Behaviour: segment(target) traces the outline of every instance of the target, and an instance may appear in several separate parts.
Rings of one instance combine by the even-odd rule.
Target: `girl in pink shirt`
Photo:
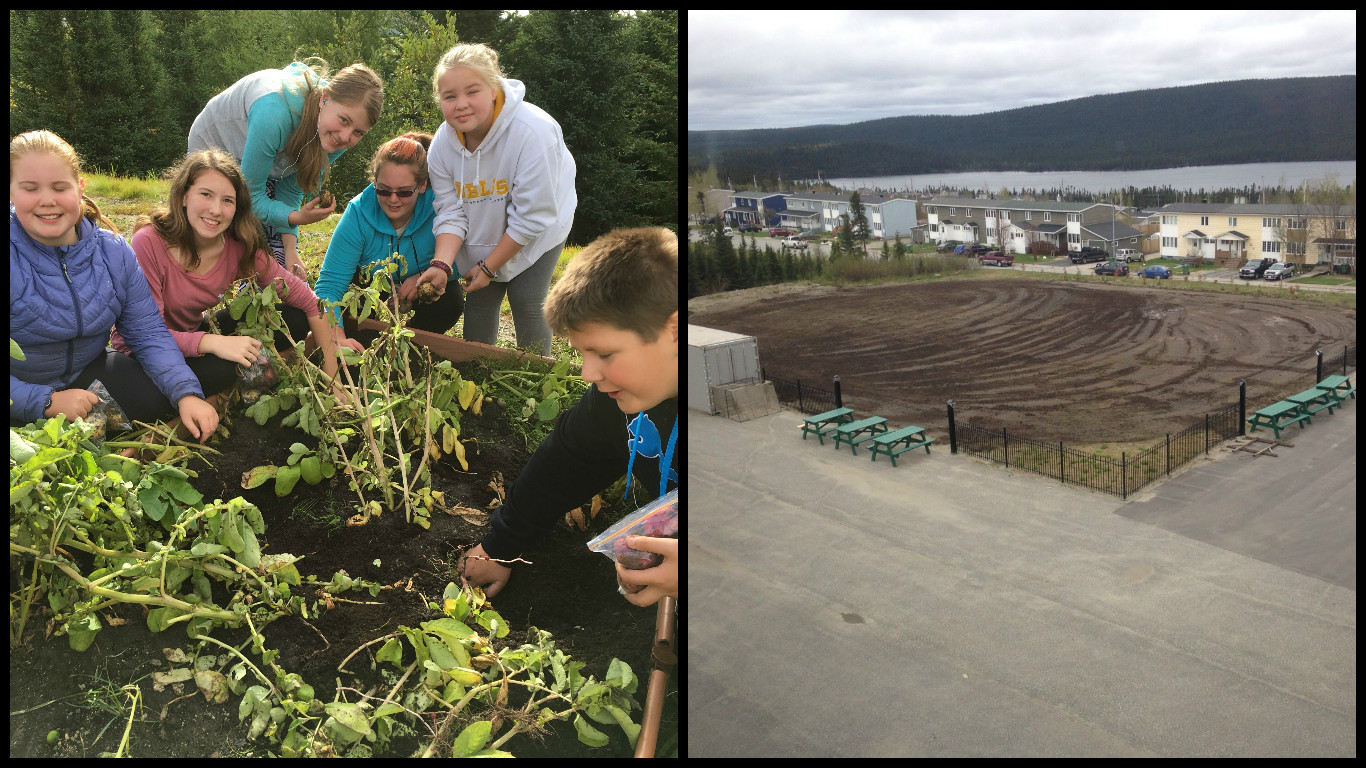
[[[238,366],[249,366],[256,360],[262,345],[257,339],[233,334],[238,324],[224,308],[215,315],[222,334],[209,333],[206,310],[218,304],[231,283],[250,278],[263,287],[273,282],[285,298],[279,308],[291,335],[298,341],[311,332],[324,346],[323,371],[335,376],[337,365],[333,335],[313,293],[305,283],[269,257],[261,226],[251,211],[247,186],[235,159],[224,151],[213,149],[190,153],[173,172],[168,203],[138,218],[131,244],[168,329],[206,393],[219,393],[234,385]],[[116,331],[110,340],[116,350],[129,355],[130,349]],[[276,348],[289,348],[286,336],[277,330],[275,337]]]

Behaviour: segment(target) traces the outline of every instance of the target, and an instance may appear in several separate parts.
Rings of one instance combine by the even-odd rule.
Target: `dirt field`
[[[1019,436],[1081,444],[1147,442],[1188,427],[1206,413],[1238,401],[1238,379],[1247,380],[1249,411],[1313,385],[1316,348],[1328,359],[1355,342],[1355,310],[1289,300],[1076,282],[1008,278],[959,280],[846,288],[786,285],[695,298],[689,302],[689,323],[755,336],[766,374],[829,390],[839,374],[845,404],[861,414],[883,415],[894,425],[918,424],[933,434],[947,434],[946,400],[954,400],[957,420],[987,429],[1006,427]]]

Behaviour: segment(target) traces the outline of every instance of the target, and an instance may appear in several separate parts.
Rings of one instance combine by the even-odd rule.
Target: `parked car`
[[[723,235],[730,236],[734,234],[734,230],[731,226],[727,226],[722,229]]]
[[[954,248],[953,253],[956,254],[963,254],[972,244],[968,243],[964,243],[959,245]]]
[[[768,234],[772,237],[787,237],[795,234],[789,230],[782,228],[771,228]]]
[[[979,262],[984,266],[992,266],[1009,267],[1013,265],[1013,255],[999,250],[993,250],[979,255]]]
[[[780,244],[782,248],[787,248],[805,250],[807,247],[807,242],[799,237],[790,236],[782,240]]]
[[[1271,258],[1263,258],[1256,261],[1250,260],[1240,268],[1239,275],[1240,279],[1259,279],[1263,278],[1268,268],[1276,262]]]
[[[980,256],[992,250],[988,245],[974,243],[965,248],[964,253],[967,254],[971,254]]]
[[[1137,275],[1143,278],[1169,279],[1172,274],[1170,267],[1162,265],[1152,265],[1143,268],[1137,272]]]
[[[740,231],[743,233],[749,233],[758,232],[762,231],[760,227],[756,225],[752,224],[745,224],[740,227]]]
[[[795,236],[806,241],[816,241],[820,239],[822,233],[816,232],[804,232]]]
[[[1073,253],[1069,256],[1071,263],[1075,264],[1107,261],[1109,258],[1108,252],[1101,248],[1089,246],[1083,246],[1080,251]]]
[[[1135,249],[1118,249],[1116,252],[1116,259],[1128,263],[1139,262],[1141,263],[1145,261],[1144,255]]]
[[[951,251],[956,247],[963,244],[961,241],[953,240],[946,240],[941,242],[937,245],[936,250],[939,253],[943,253]]]
[[[1095,268],[1095,274],[1100,275],[1127,276],[1129,273],[1129,269],[1126,263],[1116,261],[1116,262],[1106,261],[1098,264]]]
[[[1286,262],[1278,262],[1265,269],[1264,279],[1269,280],[1281,280],[1293,276],[1294,272],[1294,265]]]

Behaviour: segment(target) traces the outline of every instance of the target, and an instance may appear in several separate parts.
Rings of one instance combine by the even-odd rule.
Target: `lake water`
[[[1336,174],[1338,185],[1355,184],[1356,161],[1326,161],[1317,162],[1267,163],[1188,167],[1133,171],[981,172],[825,179],[840,189],[870,188],[895,191],[910,191],[941,187],[953,187],[995,192],[1004,187],[1014,190],[1070,188],[1100,194],[1114,189],[1170,186],[1175,189],[1194,192],[1253,186],[1299,186],[1303,181],[1316,182],[1329,173]]]

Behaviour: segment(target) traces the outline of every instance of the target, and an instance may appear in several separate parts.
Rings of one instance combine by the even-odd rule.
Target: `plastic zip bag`
[[[239,379],[244,389],[253,389],[257,390],[270,389],[278,380],[278,375],[264,347],[252,365],[244,368],[239,365]]]
[[[663,561],[663,557],[655,553],[637,550],[626,545],[627,536],[638,535],[662,538],[678,538],[678,491],[675,489],[632,512],[587,543],[592,551],[600,553],[629,569],[643,569],[657,566]],[[627,587],[619,583],[619,592],[623,594],[639,592],[644,586]]]
[[[95,380],[89,385],[88,390],[97,396],[98,402],[93,406],[91,411],[83,420],[96,428],[89,438],[99,445],[106,439],[107,434],[131,430],[131,423],[123,410],[113,398],[101,381]]]

